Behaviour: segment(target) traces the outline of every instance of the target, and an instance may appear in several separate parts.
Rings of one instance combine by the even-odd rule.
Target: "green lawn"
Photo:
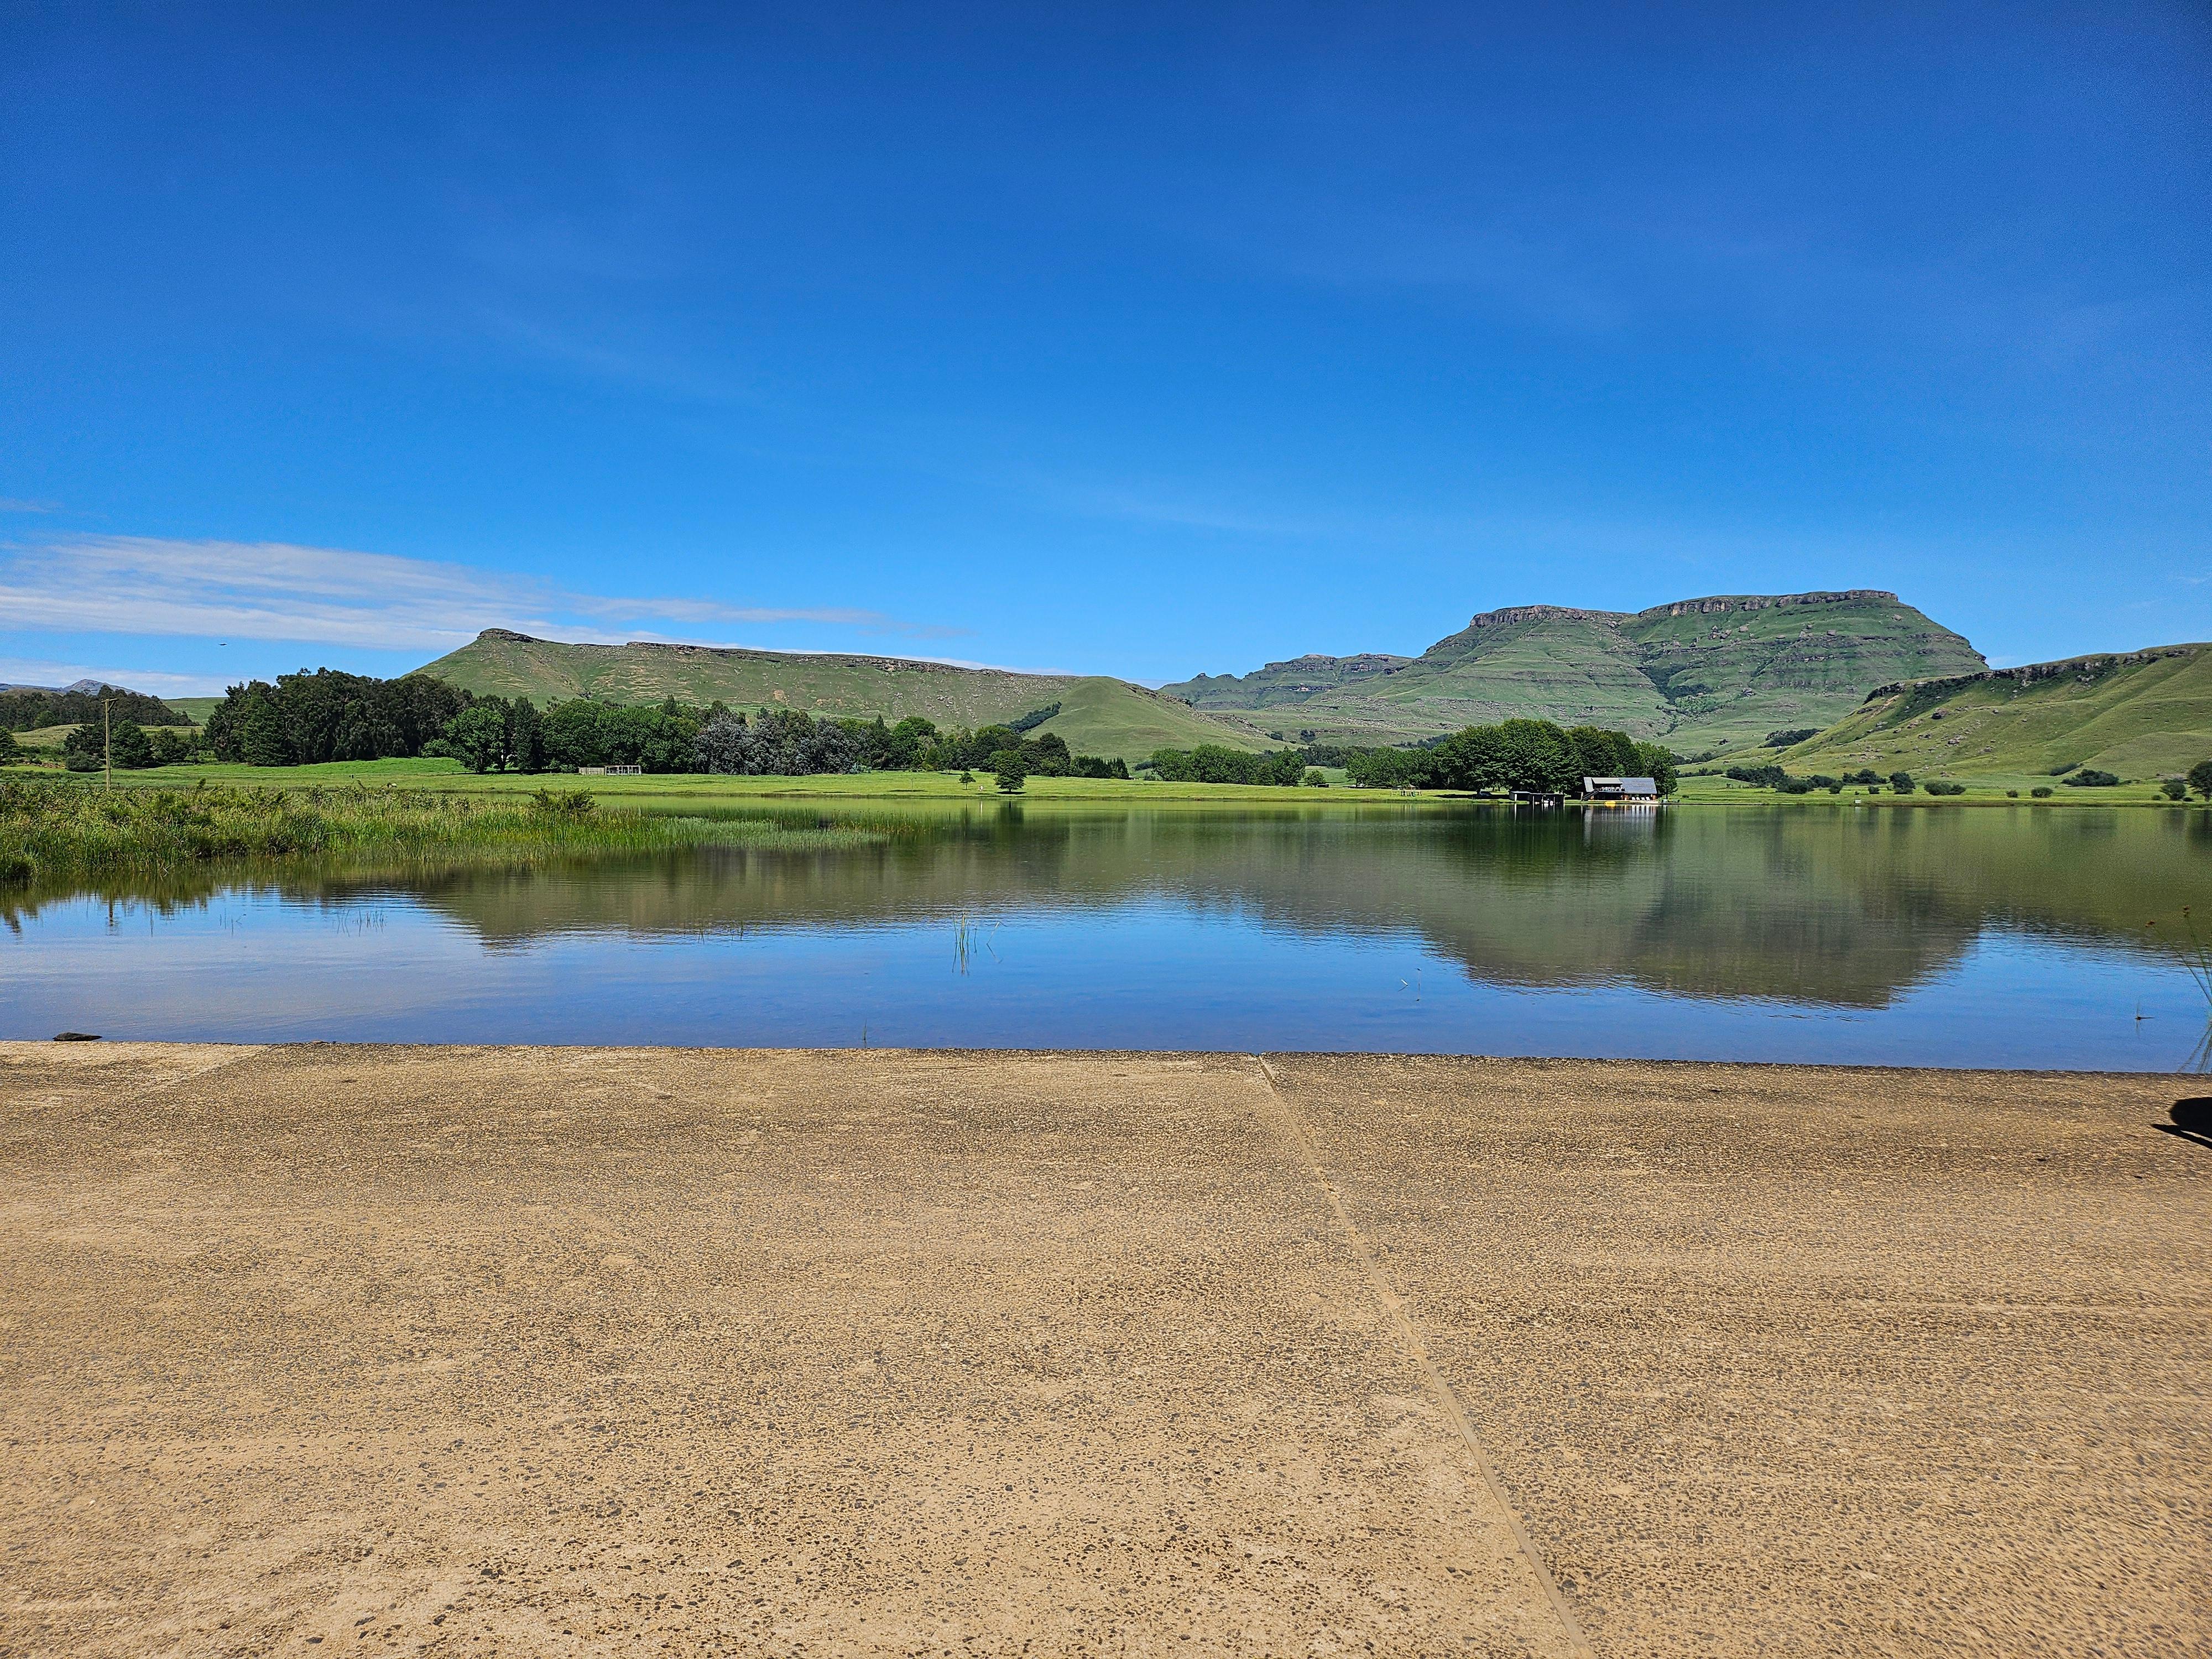
[[[1719,776],[1685,776],[1677,799],[1686,804],[1769,803],[1832,804],[1856,800],[1869,805],[1911,806],[1946,806],[1965,805],[2172,805],[2153,784],[2139,782],[2100,788],[2068,787],[2041,773],[1962,775],[1952,780],[1966,786],[1966,794],[1933,798],[1919,788],[1909,796],[1895,797],[1885,785],[1877,790],[1846,784],[1838,796],[1821,790],[1802,795],[1789,795]],[[2045,800],[2035,800],[2029,793],[2035,787],[2050,787],[2052,794]],[[2017,799],[2008,796],[2008,790],[2017,791]]]
[[[115,774],[118,788],[186,787],[200,781],[231,786],[292,789],[355,781],[489,796],[529,793],[541,788],[586,788],[608,803],[694,807],[755,801],[825,801],[989,802],[1012,799],[1032,803],[1165,803],[1373,805],[1414,799],[1435,801],[1463,799],[1447,791],[1421,791],[1417,795],[1346,787],[1339,774],[1328,789],[1032,776],[1018,796],[1006,797],[985,772],[964,785],[955,773],[884,772],[793,777],[665,775],[583,777],[574,775],[472,775],[458,760],[423,758],[341,763],[278,769],[224,763],[172,766]],[[1686,776],[1676,800],[1680,805],[1791,804],[1814,806],[1855,801],[1878,807],[2031,804],[2029,789],[2054,782],[2045,775],[2007,775],[1960,779],[1968,787],[1964,796],[1933,798],[1918,792],[1906,798],[1848,785],[1841,794],[1786,795],[1717,776]],[[2046,805],[2171,805],[2148,783],[2100,789],[2056,787]],[[58,768],[0,768],[0,775],[57,776]],[[2020,791],[2017,804],[2007,799],[2008,787]]]
[[[340,763],[277,769],[224,763],[180,765],[115,774],[118,787],[185,787],[202,780],[228,785],[292,789],[355,781],[489,795],[531,793],[541,787],[586,788],[603,800],[643,805],[786,799],[955,801],[1218,801],[1222,802],[1291,801],[1311,805],[1346,799],[1367,804],[1399,798],[1391,793],[1297,787],[1273,787],[1032,776],[1017,798],[1002,795],[991,775],[979,772],[965,785],[955,773],[884,772],[793,777],[670,775],[623,776],[471,774],[457,760],[425,758]]]

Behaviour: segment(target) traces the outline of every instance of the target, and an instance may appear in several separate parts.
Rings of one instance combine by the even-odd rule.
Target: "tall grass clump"
[[[284,860],[408,861],[480,852],[509,860],[722,845],[811,850],[872,844],[882,838],[861,829],[790,829],[761,819],[718,820],[602,808],[587,790],[540,789],[529,797],[477,797],[360,784],[292,790],[262,787],[106,790],[70,780],[0,781],[0,882],[16,883],[112,872],[158,872],[214,860]]]

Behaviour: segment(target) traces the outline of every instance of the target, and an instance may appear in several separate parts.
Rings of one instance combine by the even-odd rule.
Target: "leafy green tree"
[[[1889,781],[1893,792],[1899,795],[1908,795],[1913,793],[1916,787],[1915,781],[1910,773],[1903,770],[1892,772]]]
[[[2181,778],[2169,778],[2163,781],[2160,786],[2160,792],[2167,799],[2179,802],[2185,800],[2189,792],[2189,787],[2185,780]]]
[[[200,733],[194,728],[155,727],[149,732],[155,764],[160,766],[183,763],[199,757],[204,752]]]
[[[1679,788],[1679,771],[1673,752],[1664,744],[1639,742],[1632,744],[1633,767],[1630,775],[1651,777],[1661,795],[1670,796]]]
[[[124,720],[112,721],[109,736],[110,751],[114,767],[133,769],[142,769],[154,766],[156,763],[152,744],[144,730],[134,721]]]
[[[2207,800],[2212,800],[2212,758],[2196,763],[2186,775],[2188,787]]]
[[[537,774],[545,769],[546,754],[543,720],[537,708],[527,697],[515,698],[509,709],[507,728],[507,750],[513,770],[526,774]]]
[[[1575,754],[1578,776],[1624,776],[1647,775],[1641,769],[1637,745],[1625,732],[1588,726],[1570,728],[1564,735]]]
[[[1435,751],[1419,751],[1394,748],[1374,748],[1347,754],[1345,762],[1348,780],[1358,787],[1370,788],[1415,787],[1427,781]]]
[[[479,775],[504,765],[507,756],[507,720],[506,712],[499,704],[503,700],[489,699],[479,701],[451,719],[442,736],[453,753]]]
[[[21,744],[18,743],[12,732],[0,728],[0,764],[11,764],[20,763],[25,757],[26,751]]]
[[[1306,770],[1301,781],[1302,787],[1324,788],[1328,787],[1328,779],[1318,768],[1310,768]]]
[[[65,736],[61,747],[64,766],[70,770],[78,772],[100,771],[104,764],[101,735],[98,724],[94,722],[78,726]]]
[[[295,757],[286,740],[281,713],[269,688],[262,687],[251,690],[238,718],[238,757],[247,764],[258,767],[279,767],[292,764]]]
[[[362,760],[417,754],[468,702],[467,695],[443,682],[419,673],[385,681],[324,668],[233,686],[207,720],[206,742],[218,759],[263,765],[285,765],[337,760]]]
[[[1028,775],[1026,765],[1018,747],[1003,749],[991,758],[990,768],[995,774],[997,787],[1002,793],[1018,793],[1023,789]]]
[[[939,732],[933,722],[922,717],[909,716],[892,726],[888,732],[882,764],[885,769],[902,770],[917,769],[925,764],[925,751],[934,747]]]

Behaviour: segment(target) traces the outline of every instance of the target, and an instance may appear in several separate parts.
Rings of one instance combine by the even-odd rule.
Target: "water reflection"
[[[101,897],[170,915],[241,890],[362,917],[402,901],[458,925],[493,952],[577,933],[651,939],[780,935],[1020,915],[1117,915],[1139,905],[1199,923],[1231,920],[1278,936],[1365,939],[1409,937],[1482,984],[1528,988],[1623,984],[1659,994],[1878,1009],[1955,964],[1990,929],[2146,952],[2145,921],[2203,896],[2212,832],[2205,814],[2041,810],[1689,809],[1530,814],[1490,807],[1242,811],[1044,810],[1009,803],[999,809],[907,815],[885,844],[805,854],[725,849],[532,868],[465,867],[376,879],[299,872],[247,879],[209,870],[169,884],[123,882]],[[31,894],[0,910],[18,933],[67,895]]]

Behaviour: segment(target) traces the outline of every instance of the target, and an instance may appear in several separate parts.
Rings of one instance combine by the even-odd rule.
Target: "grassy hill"
[[[1205,676],[1164,689],[1208,713],[1252,717],[1267,728],[1330,742],[1395,742],[1435,736],[1472,724],[1524,716],[1617,727],[1691,754],[1755,741],[1770,731],[1824,726],[1845,714],[1875,686],[1908,678],[1973,672],[1985,665],[1968,641],[1886,592],[1857,590],[1780,596],[1720,596],[1676,602],[1633,614],[1533,605],[1482,613],[1419,656],[1301,657],[1244,675]]]
[[[2179,773],[2212,755],[2212,645],[2199,642],[1883,685],[1847,717],[1801,744],[1759,755],[1797,773],[1903,769],[1924,777],[2009,775],[2056,776],[2086,765],[2134,781]]]
[[[818,715],[929,719],[943,727],[973,727],[1012,720],[1057,702],[1060,712],[1035,729],[1057,733],[1077,752],[1138,760],[1162,746],[1188,747],[1206,742],[1256,751],[1270,745],[1249,723],[1200,714],[1176,698],[1109,678],[1039,675],[877,657],[824,653],[796,653],[641,642],[617,646],[555,642],[496,629],[419,670],[477,694],[529,697],[540,704],[585,696],[616,703],[659,702],[671,696],[696,705],[720,701],[734,708],[788,707]]]

